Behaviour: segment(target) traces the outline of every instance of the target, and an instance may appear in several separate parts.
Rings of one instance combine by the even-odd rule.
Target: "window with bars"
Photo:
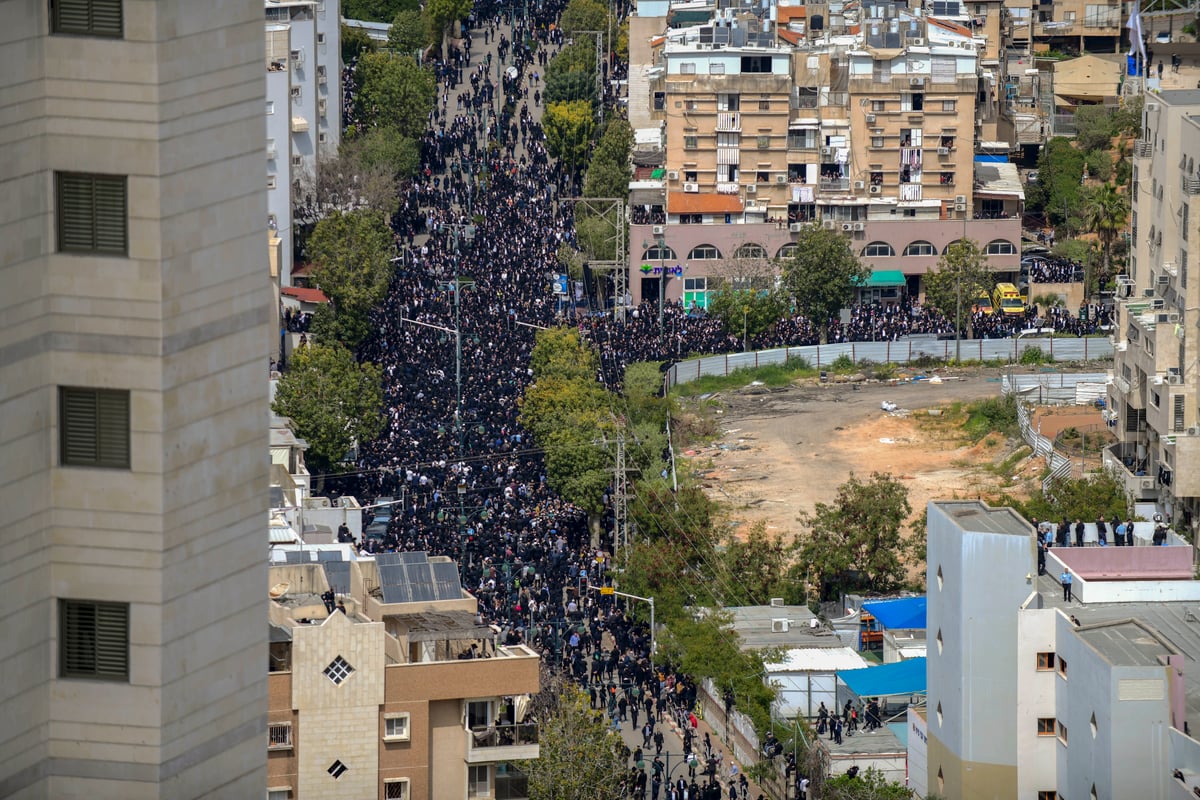
[[[88,678],[118,681],[126,681],[129,675],[129,605],[125,603],[61,599],[59,603],[59,676],[63,678]]]
[[[50,25],[52,34],[67,34],[114,38],[123,38],[123,0],[51,0],[50,9]]]
[[[127,178],[123,176],[60,172],[56,176],[56,220],[59,251],[116,255],[126,255],[128,250]]]
[[[409,800],[410,796],[408,779],[393,779],[385,781],[384,785],[385,791],[385,800]]]
[[[59,387],[59,418],[60,462],[61,466],[75,466],[126,469],[130,469],[130,400],[129,391],[72,387]]]
[[[292,746],[292,727],[291,723],[270,723],[268,726],[268,736],[269,740],[268,745],[268,750],[281,749],[290,749]]]
[[[344,658],[339,655],[336,659],[327,666],[323,672],[335,685],[339,685],[347,679],[355,670]]]
[[[1173,430],[1176,432],[1182,432],[1185,428],[1185,395],[1175,395],[1173,398]]]

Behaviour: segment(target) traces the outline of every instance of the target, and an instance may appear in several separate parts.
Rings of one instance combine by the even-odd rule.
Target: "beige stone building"
[[[496,644],[497,630],[476,621],[476,599],[459,587],[456,564],[444,557],[405,554],[341,563],[338,570],[324,562],[271,567],[271,631],[268,790],[270,800],[356,797],[392,800],[526,797],[525,779],[509,762],[539,757],[538,726],[525,718],[530,696],[539,690],[540,656],[523,645],[507,647]],[[347,612],[328,613],[319,596],[332,585]]]
[[[633,301],[667,299],[705,306],[708,294],[742,271],[746,261],[763,263],[789,255],[799,230],[812,222],[847,234],[854,250],[875,270],[903,273],[904,286],[873,287],[866,300],[898,300],[902,287],[913,298],[921,293],[920,276],[931,269],[949,244],[965,236],[980,242],[996,272],[1012,277],[1018,270],[1023,193],[1012,164],[991,165],[981,173],[975,162],[979,131],[996,135],[1004,126],[994,90],[999,78],[999,49],[979,39],[976,31],[1000,26],[999,4],[982,3],[979,16],[962,23],[877,4],[864,6],[853,21],[825,6],[770,5],[762,9],[720,4],[706,24],[672,29],[631,47],[631,108],[645,102],[651,112],[631,117],[661,127],[664,146],[660,173],[640,171],[631,192],[630,291]],[[642,35],[676,17],[634,19],[631,29]],[[646,14],[667,13],[659,4],[646,4]]]
[[[249,1],[15,0],[4,4],[0,83],[6,111],[0,122],[0,540],[4,621],[0,642],[0,796],[12,798],[262,798],[265,789],[266,633],[262,603],[262,527],[268,509],[266,395],[269,290],[262,153],[264,100],[262,6]]]
[[[1123,481],[1132,499],[1155,502],[1160,510],[1174,518],[1177,528],[1195,530],[1200,492],[1200,413],[1199,409],[1200,353],[1196,332],[1200,317],[1200,274],[1188,251],[1197,239],[1200,216],[1190,211],[1191,200],[1200,194],[1200,121],[1200,90],[1172,90],[1146,96],[1142,138],[1134,145],[1131,216],[1132,251],[1128,278],[1118,278],[1118,315],[1113,328],[1116,351],[1108,393],[1110,428],[1120,440],[1105,451],[1105,464]]]

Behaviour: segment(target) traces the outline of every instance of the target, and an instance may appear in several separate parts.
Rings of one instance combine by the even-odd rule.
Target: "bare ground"
[[[908,487],[915,518],[923,511],[928,500],[938,498],[992,496],[1003,490],[1019,496],[1028,494],[1041,467],[1035,459],[1017,458],[1010,471],[996,469],[1023,444],[993,433],[978,443],[969,442],[960,430],[961,420],[929,415],[929,410],[946,410],[955,402],[966,402],[1000,395],[999,370],[981,369],[950,376],[944,382],[827,384],[805,381],[777,391],[754,386],[714,395],[719,435],[713,443],[687,452],[702,475],[706,489],[730,508],[731,523],[740,530],[761,519],[769,533],[789,538],[799,529],[795,519],[819,502],[833,502],[837,488],[852,472],[864,478],[874,471],[892,473]],[[880,405],[887,400],[912,413],[885,414]]]

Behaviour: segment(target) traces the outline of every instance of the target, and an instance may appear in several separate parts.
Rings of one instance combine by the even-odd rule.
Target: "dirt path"
[[[1000,395],[999,372],[984,369],[961,379],[936,383],[800,385],[774,391],[759,387],[720,393],[718,423],[721,436],[711,445],[688,451],[703,472],[705,485],[715,498],[727,501],[735,524],[744,525],[764,519],[769,533],[788,535],[797,531],[796,517],[803,511],[811,511],[816,502],[832,502],[837,487],[853,472],[864,478],[874,471],[893,473],[908,486],[911,505],[918,516],[932,497],[975,496],[980,490],[997,489],[1001,478],[980,468],[1000,460],[1015,448],[1001,436],[993,435],[978,444],[965,443],[960,432],[930,416],[927,410]],[[880,410],[884,400],[914,412],[909,415],[892,415]]]

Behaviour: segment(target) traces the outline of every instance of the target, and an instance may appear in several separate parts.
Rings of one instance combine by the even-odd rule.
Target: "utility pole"
[[[614,488],[614,558],[618,550],[622,552],[625,564],[628,563],[627,518],[627,480],[625,458],[625,440],[623,431],[618,431],[616,441],[616,456]]]
[[[596,82],[598,117],[600,129],[604,124],[604,85],[603,68],[606,63],[604,41],[606,34],[602,31],[576,31],[577,34],[592,35],[596,36]]]

